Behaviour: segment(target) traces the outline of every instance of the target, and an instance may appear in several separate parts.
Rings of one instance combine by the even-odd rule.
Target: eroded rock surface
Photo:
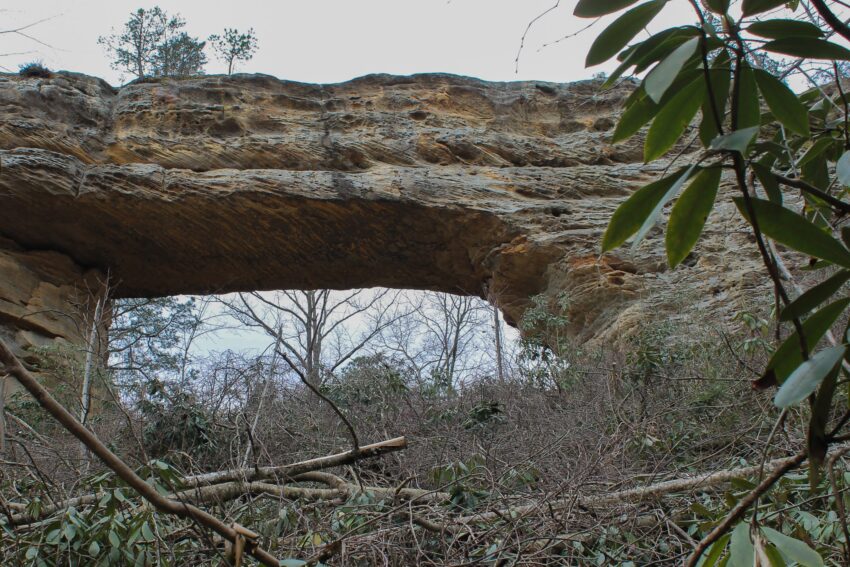
[[[731,207],[719,206],[706,237],[683,268],[667,271],[657,230],[638,251],[625,250],[599,258],[599,238],[615,207],[633,190],[659,173],[642,165],[639,141],[613,147],[609,141],[619,108],[632,85],[601,92],[596,83],[491,83],[450,75],[371,76],[336,85],[306,85],[258,75],[217,76],[138,83],[115,90],[97,78],[61,73],[49,79],[0,76],[0,258],[0,328],[6,336],[29,332],[48,339],[80,340],[73,329],[21,318],[44,304],[58,311],[71,310],[66,290],[80,290],[83,282],[108,274],[119,297],[287,288],[406,287],[479,295],[493,299],[512,322],[518,321],[533,295],[565,296],[576,337],[601,340],[638,325],[646,313],[682,316],[689,310],[712,310],[723,316],[722,305],[744,300],[763,280],[755,257],[739,252],[752,248]]]

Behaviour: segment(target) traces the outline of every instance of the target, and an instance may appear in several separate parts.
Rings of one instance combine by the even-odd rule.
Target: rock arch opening
[[[721,287],[739,295],[748,288],[738,285],[754,264],[748,257],[734,264],[703,254],[698,265],[669,275],[664,268],[663,248],[652,235],[641,251],[599,258],[597,243],[611,213],[624,196],[656,174],[644,168],[639,145],[610,146],[610,128],[631,85],[601,91],[593,81],[571,84],[493,83],[449,75],[371,76],[336,85],[304,85],[262,76],[219,76],[138,82],[116,89],[95,78],[60,72],[49,78],[0,77],[0,334],[23,350],[59,339],[79,343],[92,294],[108,276],[117,298],[280,289],[342,289],[377,286],[441,291],[484,297],[501,307],[508,322],[517,323],[533,295],[568,296],[573,332],[584,338],[602,337],[621,324],[636,325],[640,318],[647,290],[699,290]]]

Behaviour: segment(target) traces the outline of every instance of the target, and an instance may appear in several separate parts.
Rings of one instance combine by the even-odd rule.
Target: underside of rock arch
[[[728,253],[746,245],[747,237],[728,208],[718,207],[718,229],[709,231],[686,267],[667,272],[657,233],[640,249],[599,258],[599,238],[615,206],[659,171],[642,165],[639,141],[615,147],[608,143],[618,110],[632,83],[602,92],[596,83],[491,83],[451,75],[371,76],[336,85],[306,85],[258,75],[217,76],[133,83],[117,90],[94,78],[62,72],[48,79],[0,75],[0,334],[22,351],[57,340],[79,341],[92,294],[107,277],[119,298],[289,288],[345,288],[379,286],[426,289],[488,297],[503,309],[508,320],[516,323],[535,295],[565,298],[573,333],[583,339],[602,339],[639,323],[643,313],[665,311],[681,317],[688,308],[723,311],[722,306],[762,284],[754,257]]]

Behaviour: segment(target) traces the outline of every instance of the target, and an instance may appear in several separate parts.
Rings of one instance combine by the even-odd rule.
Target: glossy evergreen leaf
[[[780,321],[789,321],[797,317],[801,317],[805,315],[822,303],[830,299],[850,278],[850,271],[846,270],[841,270],[826,280],[808,290],[783,309],[780,316]]]
[[[776,548],[776,547],[771,544],[764,545],[764,552],[768,559],[771,565],[764,567],[786,567],[786,563],[784,559]]]
[[[802,567],[823,567],[823,561],[816,551],[803,542],[788,536],[764,525],[761,529],[765,536],[788,561],[794,561]]]
[[[754,73],[752,68],[743,62],[739,75],[740,85],[738,89],[738,120],[736,129],[741,130],[752,127],[759,126],[761,121],[761,107],[759,101],[758,91]]]
[[[721,125],[724,121],[726,105],[728,101],[732,74],[728,52],[724,48],[712,63],[708,76],[711,88],[706,88],[706,94],[702,106],[702,118],[699,132],[701,144],[708,149],[712,140],[720,134],[714,113],[716,109]],[[709,94],[713,95],[714,104],[712,106],[712,99]]]
[[[715,567],[723,554],[730,540],[730,534],[726,534],[720,538],[711,546],[699,567]]]
[[[829,166],[827,162],[827,155],[822,154],[809,161],[804,165],[800,167],[801,178],[805,181],[814,186],[826,190],[829,186],[831,179],[829,173]],[[810,195],[804,195],[807,202],[811,203],[814,197]]]
[[[676,196],[684,184],[698,169],[696,165],[692,165],[684,170],[684,173],[680,176],[669,190],[655,206],[643,223],[632,241],[632,250],[636,249],[649,231],[656,223],[657,219],[663,208],[672,198]]]
[[[836,173],[838,182],[843,186],[847,187],[850,186],[850,151],[845,151],[839,159],[836,166]]]
[[[588,67],[600,64],[613,57],[633,39],[641,30],[647,26],[666,4],[666,0],[652,0],[628,11],[619,17],[597,36],[588,53],[585,64]]]
[[[748,27],[746,30],[755,35],[771,39],[780,39],[792,37],[802,37],[821,38],[824,34],[820,28],[808,22],[798,20],[786,19],[772,19],[763,21],[755,22]]]
[[[742,7],[743,16],[749,16],[753,15],[777,8],[785,4],[789,0],[743,0]]]
[[[825,260],[846,268],[850,268],[850,252],[837,240],[800,215],[782,206],[763,199],[752,198],[751,202],[759,228],[764,234],[796,251]],[[752,224],[742,198],[737,196],[735,202],[744,217]]]
[[[730,3],[730,0],[706,0],[705,5],[713,12],[717,14],[724,14],[728,12]]]
[[[793,92],[784,84],[769,73],[760,69],[755,69],[754,73],[756,82],[762,95],[775,118],[792,131],[805,136],[809,136],[809,122],[808,111]]]
[[[628,68],[636,65],[638,61],[670,38],[674,36],[676,30],[668,29],[654,35],[649,38],[628,47],[622,51],[617,56],[617,61],[621,61],[617,67],[608,77],[602,85],[603,89],[608,88],[615,84],[617,81]]]
[[[635,89],[624,105],[625,110],[621,116],[612,138],[614,144],[629,138],[637,132],[647,123],[651,121],[661,109],[679,90],[687,85],[702,73],[694,69],[680,74],[659,105],[648,97],[642,87]]]
[[[736,526],[732,532],[730,540],[730,556],[727,565],[730,567],[753,567],[754,563],[754,547],[751,541],[749,533],[749,526],[747,522],[743,521]]]
[[[807,436],[807,443],[809,466],[809,475],[810,489],[814,494],[818,491],[823,465],[829,446],[826,430],[828,424],[837,383],[837,377],[842,365],[836,365],[834,369],[829,373],[817,390],[814,403],[811,407],[811,414]]]
[[[615,129],[612,139],[612,143],[618,143],[631,137],[637,132],[658,113],[660,107],[642,92],[642,96],[627,108],[620,118]]]
[[[765,141],[757,142],[754,150],[763,155],[755,162],[766,168],[772,168],[778,162],[783,165],[787,160],[787,153],[784,145],[776,141],[784,138],[780,130],[777,130],[774,135],[774,139],[770,141]],[[791,142],[798,141],[792,139]]]
[[[675,193],[686,180],[693,168],[679,170],[675,173],[638,189],[624,202],[617,209],[612,216],[602,240],[602,253],[607,252],[623,244],[626,240],[639,231],[660,203],[664,203],[673,196],[669,193]]]
[[[761,163],[753,162],[751,166],[755,174],[762,186],[770,201],[775,203],[781,205],[783,201],[781,189],[778,180],[769,167],[766,166]]]
[[[699,30],[692,26],[685,26],[665,30],[654,35],[647,39],[624,50],[618,55],[618,59],[622,62],[611,74],[603,84],[601,88],[610,88],[629,67],[647,67],[661,59],[690,38],[699,35]]]
[[[700,107],[705,96],[704,87],[704,82],[701,77],[696,79],[673,96],[660,110],[653,121],[646,138],[644,148],[644,158],[646,162],[651,162],[660,157],[670,150],[682,136],[692,121]]]
[[[836,143],[835,139],[829,137],[825,137],[817,140],[807,149],[805,153],[797,162],[797,167],[803,167],[805,166],[819,157]]]
[[[799,336],[796,331],[788,336],[774,353],[769,362],[763,380],[773,381],[777,384],[782,384],[786,379],[803,361],[800,346]],[[802,324],[807,343],[808,350],[812,350],[850,304],[850,299],[844,298],[824,307],[806,319]]]
[[[722,150],[729,151],[735,151],[744,154],[749,146],[752,142],[759,130],[757,126],[734,131],[716,138],[712,141],[710,148],[718,151]]]
[[[844,357],[846,350],[846,346],[840,345],[822,350],[798,366],[785,381],[781,386],[774,399],[774,404],[778,407],[784,409],[794,405],[805,399],[816,390],[819,385]]]
[[[599,17],[616,12],[635,3],[638,0],[579,0],[574,12],[574,16],[585,18],[594,18]]]
[[[703,170],[697,174],[692,182],[677,200],[671,212],[667,229],[665,242],[669,265],[674,268],[685,259],[696,243],[702,231],[708,216],[714,204],[717,193],[722,172],[722,168],[716,167]]]
[[[678,75],[687,61],[694,55],[699,44],[700,38],[696,37],[688,40],[677,47],[651,71],[644,81],[644,88],[649,97],[657,103],[661,101],[662,97]]]
[[[682,26],[684,27],[674,29],[672,34],[665,40],[643,55],[640,59],[635,61],[635,66],[634,73],[639,74],[645,71],[656,63],[661,61],[671,54],[676,49],[691,39],[701,37],[699,29],[693,26]]]
[[[850,50],[837,44],[820,39],[807,37],[795,37],[773,40],[763,45],[762,49],[768,51],[801,58],[810,59],[839,60],[850,60]]]

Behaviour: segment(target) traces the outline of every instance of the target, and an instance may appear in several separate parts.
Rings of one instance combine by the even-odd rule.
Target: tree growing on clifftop
[[[191,36],[181,29],[187,24],[180,16],[170,16],[158,6],[148,10],[140,9],[132,13],[121,32],[99,37],[98,43],[104,46],[112,58],[112,67],[116,70],[134,75],[136,78],[189,76],[201,74],[207,61],[203,50],[206,43]]]
[[[226,28],[221,36],[216,34],[210,36],[208,40],[219,59],[227,64],[227,71],[228,75],[232,74],[236,61],[247,61],[252,58],[258,47],[258,41],[252,27],[245,33],[240,33],[237,29]]]

